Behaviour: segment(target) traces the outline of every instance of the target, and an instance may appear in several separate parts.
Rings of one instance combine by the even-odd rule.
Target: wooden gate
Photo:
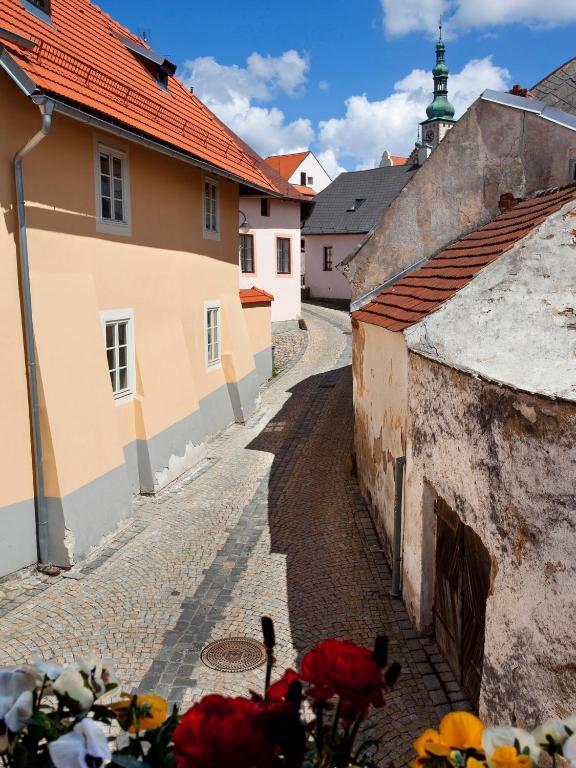
[[[466,692],[474,705],[478,705],[481,683],[484,647],[486,602],[489,592],[491,563],[489,554],[478,535],[468,526],[464,525],[454,511],[442,499],[436,498],[435,509],[437,520],[435,597],[434,606],[434,624],[437,641],[455,675],[456,679]]]

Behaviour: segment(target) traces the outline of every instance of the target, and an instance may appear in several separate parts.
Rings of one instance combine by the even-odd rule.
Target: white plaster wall
[[[487,604],[485,653],[479,714],[488,723],[525,722],[531,727],[548,718],[561,716],[576,709],[576,677],[574,670],[576,591],[576,446],[573,438],[576,428],[576,406],[572,403],[523,393],[482,380],[411,352],[408,365],[409,411],[403,553],[403,591],[409,611],[421,626],[431,611],[435,529],[429,496],[436,493],[480,536],[492,559],[492,582]]]
[[[270,199],[270,217],[261,216],[261,197],[240,197],[240,209],[246,216],[251,229],[240,231],[254,236],[254,251],[255,273],[242,273],[239,266],[241,288],[249,288],[255,286],[273,294],[272,311],[272,323],[299,319],[301,311],[301,288],[300,284],[301,264],[300,239],[301,214],[300,203],[275,199]],[[291,239],[291,275],[277,275],[276,237],[287,237]]]
[[[365,235],[360,234],[354,235],[344,235],[306,235],[305,240],[306,270],[305,277],[305,284],[310,290],[311,298],[321,298],[351,300],[351,287],[349,282],[346,278],[336,267],[360,242]],[[323,246],[333,246],[333,271],[323,271]]]
[[[289,179],[291,184],[301,185],[301,173],[305,171],[307,178],[311,176],[313,179],[313,183],[309,184],[306,181],[306,185],[312,187],[317,194],[325,189],[333,181],[318,160],[312,153],[309,153]]]

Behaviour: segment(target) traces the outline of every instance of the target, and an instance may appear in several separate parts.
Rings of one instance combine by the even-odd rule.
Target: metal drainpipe
[[[19,237],[19,272],[27,375],[34,471],[36,524],[38,558],[40,565],[48,565],[48,517],[44,485],[42,454],[42,442],[40,424],[34,333],[32,311],[25,204],[22,161],[47,135],[51,127],[54,102],[44,97],[32,98],[39,108],[42,116],[42,124],[40,129],[17,153],[14,158]]]
[[[404,469],[407,457],[403,456],[395,459],[394,470],[395,493],[394,502],[393,558],[392,567],[392,579],[391,596],[397,598],[402,597],[401,586],[401,549],[402,527],[402,509],[403,489]]]

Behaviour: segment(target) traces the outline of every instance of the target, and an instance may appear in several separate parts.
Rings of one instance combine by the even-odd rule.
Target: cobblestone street
[[[402,677],[383,710],[374,715],[375,736],[384,736],[381,765],[392,759],[398,768],[411,760],[411,741],[424,727],[433,726],[450,707],[465,708],[466,702],[432,640],[420,638],[412,628],[401,602],[390,598],[390,575],[367,511],[349,469],[353,430],[350,321],[347,314],[336,310],[304,306],[308,345],[292,364],[263,390],[261,407],[246,425],[233,425],[208,445],[208,459],[155,498],[138,498],[132,523],[67,575],[48,580],[34,573],[14,584],[0,584],[0,666],[23,662],[36,654],[66,662],[86,650],[97,650],[110,662],[124,690],[154,690],[187,706],[207,691],[242,694],[262,688],[262,668],[243,674],[221,674],[202,665],[199,651],[211,640],[242,635],[260,638],[260,618],[264,613],[274,618],[277,637],[277,672],[296,664],[302,653],[323,638],[334,636],[370,646],[378,633],[390,636],[390,657],[403,663]]]

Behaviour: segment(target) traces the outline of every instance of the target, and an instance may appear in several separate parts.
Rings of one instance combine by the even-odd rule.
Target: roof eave
[[[499,104],[510,108],[519,109],[523,111],[532,113],[544,119],[562,126],[571,130],[576,131],[576,116],[549,105],[543,101],[491,90],[487,90],[480,96],[480,100]]]
[[[39,88],[16,62],[4,46],[0,44],[0,66],[18,87],[26,96],[31,97],[39,92]]]

